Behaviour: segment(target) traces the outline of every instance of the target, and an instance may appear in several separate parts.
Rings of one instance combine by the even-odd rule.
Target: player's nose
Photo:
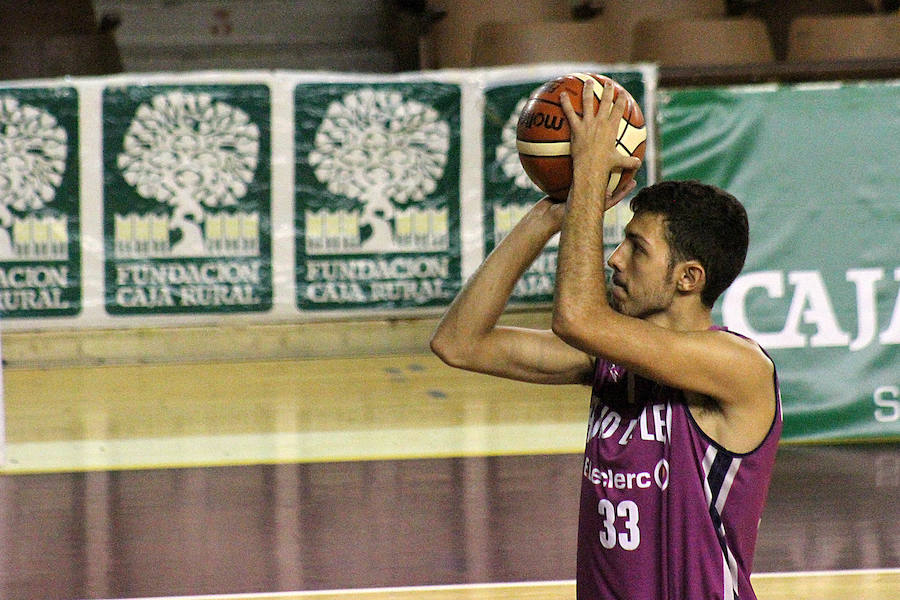
[[[621,245],[614,250],[610,256],[607,261],[607,265],[615,271],[620,273],[621,269],[621,253],[622,255]]]

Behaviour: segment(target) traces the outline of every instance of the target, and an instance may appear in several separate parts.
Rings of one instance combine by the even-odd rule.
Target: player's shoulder
[[[721,343],[747,352],[749,357],[771,364],[773,363],[772,358],[758,342],[751,338],[741,333],[722,326],[715,326],[709,330],[709,333],[721,341]]]
[[[744,378],[757,379],[762,383],[770,381],[775,371],[775,364],[771,357],[758,342],[747,336],[724,327],[717,326],[712,328],[705,333],[713,343],[715,350],[722,360],[727,361],[737,373],[742,374]]]

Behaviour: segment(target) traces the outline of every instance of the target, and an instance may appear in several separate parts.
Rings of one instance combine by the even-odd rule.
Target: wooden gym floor
[[[588,390],[576,387],[539,387],[450,370],[425,352],[368,357],[39,368],[17,366],[4,372],[7,435],[6,466],[0,481],[0,597],[5,599],[138,598],[174,597],[348,600],[574,598],[574,558],[580,459],[587,414]],[[760,600],[894,599],[900,595],[900,457],[896,444],[849,446],[783,446],[762,524],[755,565],[755,583]]]

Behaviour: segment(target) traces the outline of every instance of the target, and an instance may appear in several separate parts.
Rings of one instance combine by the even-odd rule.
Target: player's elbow
[[[465,352],[461,347],[459,341],[439,328],[432,336],[430,340],[430,350],[447,365],[458,368],[465,368]]]
[[[445,363],[450,364],[452,356],[449,345],[444,338],[439,332],[435,332],[430,339],[430,348],[433,353]]]
[[[569,345],[576,348],[582,348],[585,335],[584,330],[585,319],[574,310],[563,306],[556,306],[553,311],[551,327],[554,334]]]

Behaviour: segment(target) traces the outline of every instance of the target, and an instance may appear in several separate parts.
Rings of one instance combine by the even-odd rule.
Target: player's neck
[[[665,310],[649,316],[645,320],[659,326],[678,331],[701,331],[709,329],[713,325],[711,310],[701,303],[697,299],[681,298],[676,300]]]

